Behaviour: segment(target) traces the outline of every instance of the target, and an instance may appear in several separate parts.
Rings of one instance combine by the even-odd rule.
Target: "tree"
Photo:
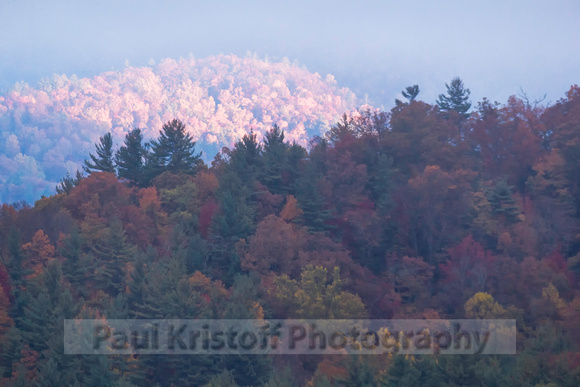
[[[285,274],[274,279],[274,297],[278,308],[289,316],[296,318],[322,318],[335,319],[362,318],[366,317],[365,307],[361,299],[358,295],[342,290],[344,283],[341,279],[339,267],[334,267],[330,274],[326,268],[319,266],[307,265],[302,272],[300,281],[291,279]]]
[[[494,300],[492,296],[484,292],[478,292],[466,302],[464,307],[466,318],[473,319],[495,319],[505,317],[506,312],[503,307]]]
[[[135,185],[139,185],[143,182],[144,163],[144,159],[147,153],[146,147],[142,144],[143,136],[139,128],[135,128],[126,135],[124,143],[116,153],[115,158],[118,170],[118,177],[133,181]]]
[[[22,246],[22,250],[26,255],[25,267],[29,269],[32,273],[27,278],[32,278],[40,275],[49,262],[55,258],[55,249],[48,237],[41,229],[36,232],[33,237],[31,242],[27,243]]]
[[[151,141],[152,154],[148,164],[150,175],[149,177],[153,178],[166,171],[176,174],[181,172],[189,174],[195,174],[201,161],[201,153],[195,154],[195,142],[191,136],[186,132],[186,128],[182,121],[175,119],[163,125],[159,139]]]
[[[92,154],[89,155],[92,161],[85,160],[84,170],[89,174],[100,171],[114,173],[115,169],[113,158],[113,142],[111,133],[110,132],[99,138],[100,143],[95,145],[96,149],[97,157]]]
[[[72,190],[75,187],[79,184],[83,177],[82,171],[77,170],[75,176],[76,177],[71,176],[68,172],[64,178],[63,177],[57,186],[56,185],[56,190],[57,194],[61,194],[65,193],[68,195]]]
[[[347,357],[348,360],[346,366],[347,376],[338,378],[338,385],[345,386],[376,387],[377,384],[374,379],[374,374],[373,370],[370,366],[368,361],[359,355],[360,356],[351,356]]]
[[[286,153],[289,147],[287,143],[284,142],[284,131],[279,129],[278,125],[274,125],[264,136],[263,156],[264,162],[262,173],[261,181],[272,193],[279,194],[283,193],[283,189],[282,185],[283,181],[282,175],[283,169],[286,163]]]
[[[402,95],[410,101],[408,102],[410,102],[414,101],[417,96],[418,95],[420,90],[418,85],[414,85],[412,86],[406,87],[406,91],[404,91],[403,90]]]
[[[403,97],[407,99],[410,103],[414,101],[418,95],[420,91],[418,85],[407,86],[406,88],[402,93]],[[397,99],[395,101],[397,105],[401,105],[404,103],[403,102]]]
[[[459,77],[454,77],[449,86],[446,82],[447,94],[448,95],[440,94],[437,103],[440,110],[447,113],[451,111],[457,112],[461,117],[466,118],[470,115],[466,112],[470,109],[471,105],[469,101],[470,89],[465,89],[463,83]]]
[[[492,213],[500,218],[503,223],[511,224],[516,223],[521,221],[521,211],[512,196],[512,191],[513,187],[508,185],[505,180],[500,180],[494,187],[487,189],[485,193],[491,207]]]
[[[251,187],[261,166],[262,145],[257,140],[256,135],[252,130],[249,134],[245,134],[242,139],[236,143],[231,153],[230,166],[240,179],[241,183]],[[276,141],[273,137],[272,141]]]
[[[92,248],[92,253],[95,258],[92,269],[92,276],[97,290],[102,290],[114,296],[124,291],[126,284],[127,263],[133,258],[135,251],[134,247],[127,243],[124,229],[120,220],[114,219],[111,223],[104,238],[98,241]]]
[[[484,250],[482,246],[473,239],[471,235],[468,235],[456,246],[448,250],[449,259],[445,263],[440,265],[440,269],[444,277],[442,285],[450,301],[451,308],[466,301],[471,294],[486,291],[496,275],[494,263],[495,257],[488,251]]]

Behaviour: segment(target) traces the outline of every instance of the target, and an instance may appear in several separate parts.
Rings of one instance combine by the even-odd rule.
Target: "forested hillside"
[[[5,385],[149,385],[384,386],[580,385],[580,87],[574,85],[562,100],[548,107],[512,96],[504,105],[483,100],[470,110],[469,93],[456,78],[434,105],[421,101],[418,87],[408,87],[391,112],[364,110],[341,117],[325,135],[311,137],[307,145],[298,141],[304,134],[299,124],[286,126],[293,112],[269,113],[268,128],[261,141],[245,118],[221,133],[225,141],[237,135],[235,145],[222,149],[211,163],[201,161],[195,134],[205,133],[181,107],[125,118],[104,115],[103,128],[122,127],[125,134],[94,138],[84,176],[67,176],[59,185],[59,193],[39,200],[32,206],[1,205],[0,218],[0,375]],[[63,356],[62,320],[66,318],[258,318],[493,319],[509,318],[517,321],[517,355],[513,356],[256,356]],[[166,62],[156,70],[161,74],[191,62]],[[309,123],[322,120],[313,104],[313,117],[299,122],[307,132]],[[140,131],[130,130],[136,125],[155,140],[147,147]],[[220,118],[213,104],[208,111],[209,123]],[[127,69],[124,76],[151,69]],[[182,90],[191,99],[200,94]],[[315,101],[326,96],[314,95],[307,100]],[[340,99],[332,109],[344,107]]]
[[[176,117],[181,118],[205,155],[204,159],[209,160],[224,146],[230,146],[252,129],[260,136],[275,123],[285,130],[287,139],[295,140],[304,145],[310,136],[322,134],[342,113],[354,108],[354,95],[346,89],[339,89],[331,75],[320,76],[289,62],[273,62],[252,57],[240,58],[229,54],[201,59],[167,59],[151,67],[127,67],[120,71],[110,71],[91,78],[80,78],[58,74],[34,87],[19,83],[8,93],[0,97],[0,202],[35,201],[42,195],[53,194],[55,184],[66,172],[73,173],[78,169],[95,141],[109,130],[119,143],[127,132],[136,127],[142,128],[147,139],[154,137],[162,124]]]

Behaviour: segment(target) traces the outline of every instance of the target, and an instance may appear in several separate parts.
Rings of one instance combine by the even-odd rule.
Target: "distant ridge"
[[[209,161],[222,146],[229,146],[251,130],[260,136],[276,122],[286,133],[286,139],[304,144],[307,138],[324,132],[342,113],[352,110],[356,104],[356,97],[347,89],[338,87],[332,75],[322,77],[288,61],[274,62],[250,56],[243,58],[232,55],[221,55],[200,59],[166,59],[152,67],[127,67],[123,70],[106,72],[91,78],[60,75],[41,81],[37,87],[19,84],[0,98],[0,202],[33,201],[44,195],[53,194],[55,185],[66,173],[80,169],[82,162],[93,149],[93,145],[103,133],[111,130],[117,144],[121,143],[125,134],[134,127],[142,128],[147,138],[156,137],[163,123],[174,118],[181,119],[198,142],[197,148],[204,151],[204,158]]]

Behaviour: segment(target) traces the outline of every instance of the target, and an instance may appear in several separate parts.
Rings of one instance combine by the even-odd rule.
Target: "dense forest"
[[[63,177],[56,194],[39,200],[32,206],[3,204],[0,211],[0,385],[54,385],[383,386],[580,386],[580,164],[580,87],[574,85],[559,102],[546,107],[525,97],[512,97],[504,104],[484,100],[471,107],[468,89],[455,77],[434,105],[419,100],[419,86],[408,87],[390,112],[365,109],[345,115],[322,136],[313,136],[305,148],[274,122],[261,139],[251,130],[205,164],[184,121],[172,118],[156,127],[129,129],[121,143],[105,133],[94,146],[81,171]],[[63,354],[63,319],[187,318],[192,319],[330,318],[415,319],[515,319],[517,323],[517,355],[423,356],[311,356],[145,356],[68,356]],[[156,129],[158,136],[147,142],[142,133]]]
[[[309,137],[322,134],[343,113],[355,109],[355,96],[347,89],[338,87],[332,75],[321,76],[287,60],[276,62],[251,56],[241,58],[234,55],[222,55],[199,59],[192,58],[166,59],[157,64],[141,67],[128,66],[121,70],[104,72],[91,78],[79,78],[74,75],[57,75],[43,80],[35,87],[20,83],[4,94],[0,94],[0,171],[0,203],[21,200],[33,201],[42,195],[48,195],[53,191],[55,183],[67,172],[72,173],[81,166],[84,159],[100,135],[111,132],[114,139],[120,142],[132,127],[141,127],[147,140],[154,138],[162,124],[176,117],[183,121],[201,149],[211,158],[224,146],[231,146],[251,129],[260,137],[274,124],[285,130],[286,137],[305,146]]]

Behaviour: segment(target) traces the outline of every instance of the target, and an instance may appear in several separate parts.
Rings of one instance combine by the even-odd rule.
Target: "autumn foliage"
[[[117,104],[132,103],[141,107],[129,118],[113,103],[117,117],[102,107],[86,106],[92,118],[120,131],[138,122],[148,134],[160,129],[158,96],[165,87],[178,95],[184,109],[200,109],[186,121],[192,132],[214,142],[203,126],[223,124],[222,140],[236,143],[221,149],[211,164],[165,171],[138,183],[116,173],[92,171],[61,193],[38,200],[34,206],[4,204],[0,209],[0,378],[5,385],[28,385],[47,380],[62,385],[155,385],[279,385],[282,374],[289,385],[579,385],[580,343],[580,158],[580,92],[576,85],[555,105],[546,107],[512,96],[505,105],[482,101],[471,115],[416,100],[416,93],[387,112],[365,109],[346,115],[303,147],[301,126],[284,120],[285,111],[273,114],[279,98],[298,98],[312,115],[322,101],[301,83],[290,85],[276,74],[285,64],[267,64],[251,59],[219,57],[224,67],[250,63],[262,67],[248,81],[251,88],[270,95],[270,103],[245,96],[228,71],[203,74],[203,66],[193,59],[163,62],[156,70],[127,68],[121,83],[113,73],[93,80],[74,81],[96,94],[93,83],[114,93],[129,86],[146,90],[148,109],[129,93]],[[78,318],[131,318],[248,319],[289,318],[516,319],[518,356],[428,357],[377,356],[372,358],[299,356],[292,358],[227,356],[103,357],[99,362],[83,357],[74,360],[62,355],[61,320]],[[249,131],[253,119],[241,108],[230,113],[214,101],[252,106],[262,122]],[[50,92],[66,100],[74,82],[68,80]],[[225,115],[232,113],[238,121],[235,131],[225,123]],[[73,104],[65,107],[70,114],[89,114]],[[183,73],[187,70],[202,77],[199,85]],[[140,83],[131,77],[136,73],[152,78]],[[24,98],[19,108],[38,106]],[[29,94],[43,99],[41,92],[28,90]],[[311,87],[323,87],[316,76]],[[259,82],[270,71],[266,85]]]

